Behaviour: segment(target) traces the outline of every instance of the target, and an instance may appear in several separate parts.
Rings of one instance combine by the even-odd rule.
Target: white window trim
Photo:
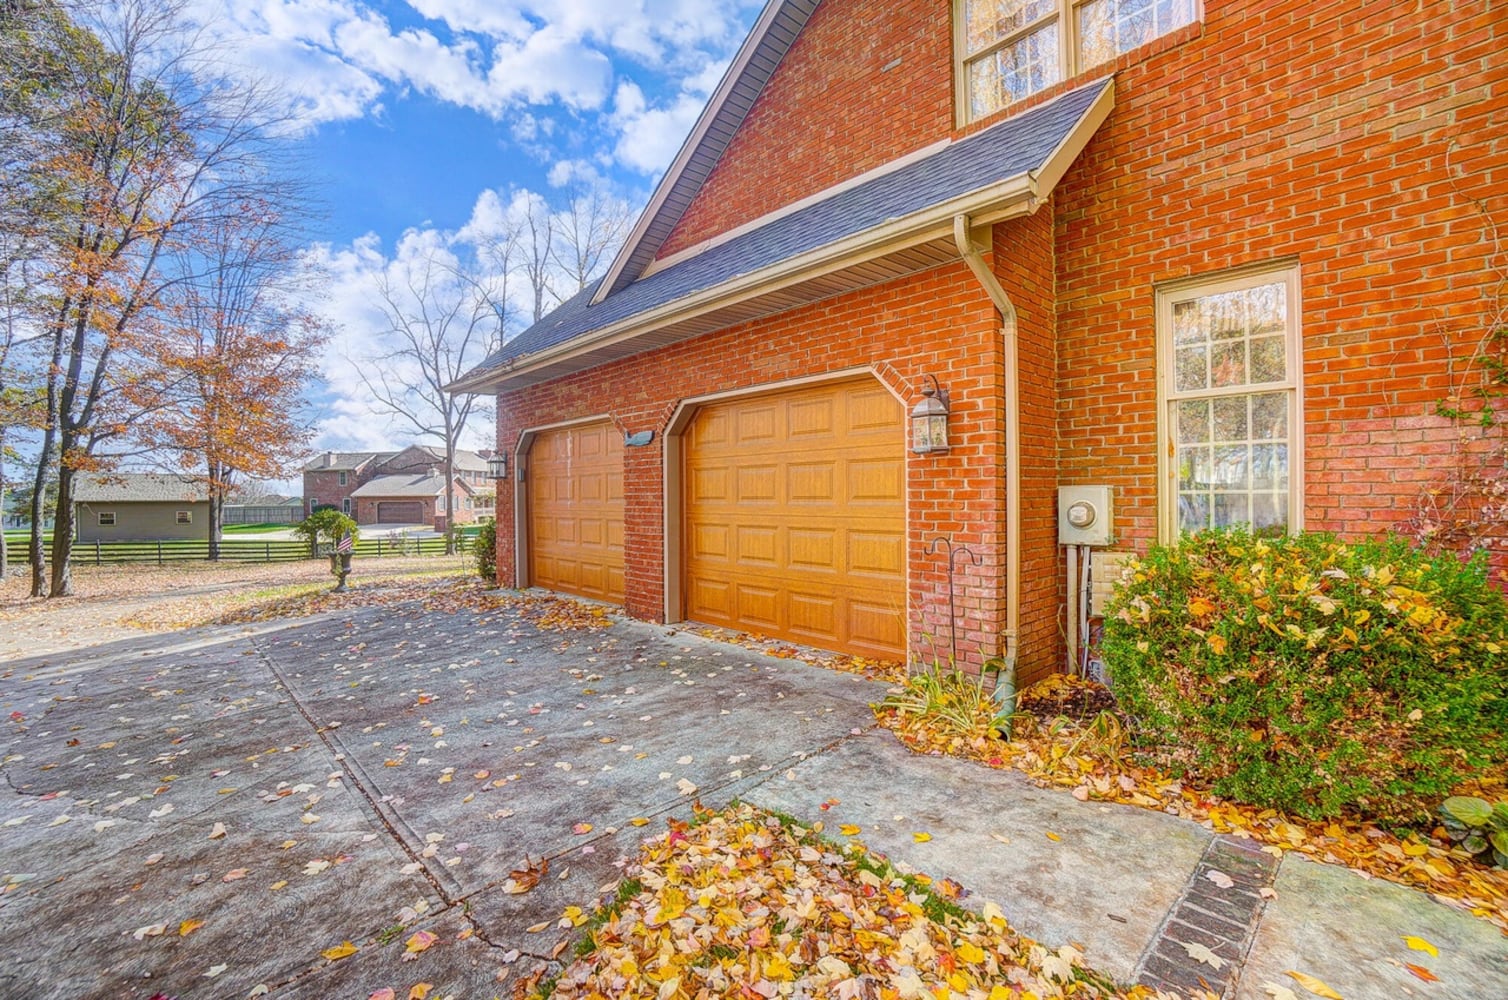
[[[346,515],[351,514],[352,504],[352,500],[349,496],[342,499],[341,506],[341,512]]]
[[[964,9],[966,0],[952,0],[955,126],[962,127],[976,120],[971,113],[968,74],[969,65],[1012,45],[1021,39],[1053,23],[1059,24],[1058,38],[1060,82],[1068,80],[1098,65],[1107,65],[1120,55],[1103,62],[1084,65],[1079,64],[1079,26],[1078,9],[1093,0],[1056,0],[1054,10],[1008,34],[975,52],[968,52]],[[1204,13],[1203,0],[1194,0],[1194,14],[1191,24],[1203,23]],[[985,113],[981,119],[1005,112],[1011,105],[1007,104]]]
[[[1297,261],[1283,261],[1163,285],[1156,290],[1156,344],[1158,508],[1158,540],[1165,544],[1177,540],[1177,467],[1172,414],[1173,407],[1180,400],[1283,391],[1289,392],[1289,485],[1290,501],[1289,534],[1296,534],[1304,529],[1304,432],[1301,273]],[[1172,317],[1174,304],[1211,294],[1241,290],[1273,283],[1276,278],[1285,282],[1287,311],[1285,345],[1289,362],[1289,378],[1284,381],[1181,393],[1172,389],[1173,357]]]
[[[343,471],[338,473],[338,485],[345,486],[348,484],[348,473]]]
[[[116,511],[99,511],[97,514],[97,524],[100,526],[116,526]]]
[[[175,524],[180,525],[192,524],[192,512],[189,510],[175,510]]]

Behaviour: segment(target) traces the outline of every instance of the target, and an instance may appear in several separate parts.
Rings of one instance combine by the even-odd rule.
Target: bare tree
[[[155,314],[165,287],[164,257],[194,239],[208,221],[235,212],[249,198],[275,192],[262,169],[274,113],[259,94],[211,75],[182,23],[180,0],[93,0],[64,8],[54,0],[16,0],[52,10],[65,26],[58,36],[67,77],[27,124],[52,136],[33,172],[45,173],[57,186],[56,213],[39,237],[38,257],[51,277],[33,318],[45,340],[45,415],[32,509],[33,594],[70,595],[76,476],[101,467],[101,444],[124,437],[139,416],[151,382],[172,377],[154,364],[152,341],[161,331]],[[55,465],[58,486],[50,586],[45,585],[42,545],[42,487]],[[0,88],[22,84],[6,78]]]
[[[499,347],[507,315],[508,261],[505,257],[483,271],[480,265],[466,266],[438,249],[420,258],[395,264],[378,278],[378,292],[389,327],[383,350],[352,363],[380,409],[404,423],[417,437],[438,439],[444,450],[446,527],[455,524],[455,455],[460,437],[476,408],[477,397],[471,394],[448,394],[445,389]],[[506,253],[511,245],[505,242],[492,245],[493,254]],[[453,534],[446,531],[446,552],[454,552]]]
[[[523,193],[524,209],[518,238],[519,262],[532,297],[532,322],[538,322],[545,313],[547,295],[559,301],[552,289],[553,270],[555,263],[553,244],[555,230],[549,206],[541,196],[527,190]]]
[[[571,191],[565,207],[551,217],[553,235],[550,248],[566,293],[555,296],[562,301],[584,288],[620,248],[632,222],[632,212],[628,203],[595,185],[574,187]]]

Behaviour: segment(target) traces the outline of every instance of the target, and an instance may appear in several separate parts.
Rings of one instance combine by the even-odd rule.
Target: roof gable
[[[979,225],[1036,210],[1113,107],[1113,81],[1109,76],[1065,93],[1048,102],[892,168],[883,169],[736,230],[685,257],[670,261],[598,302],[595,295],[606,282],[588,287],[512,340],[449,388],[453,391],[495,391],[506,381],[522,387],[844,291],[958,259],[953,237],[955,216],[966,215]]]
[[[651,263],[721,157],[731,139],[820,0],[769,0],[763,11],[702,112],[605,275],[590,293],[593,304],[633,282]]]

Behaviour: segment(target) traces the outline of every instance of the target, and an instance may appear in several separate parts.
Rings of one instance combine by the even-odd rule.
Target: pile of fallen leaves
[[[553,595],[519,598],[515,603],[523,618],[530,621],[543,631],[561,632],[584,631],[596,631],[612,626],[611,609],[605,605],[593,604]]]
[[[876,706],[877,718],[915,752],[966,758],[997,768],[1015,768],[1041,785],[1067,788],[1076,799],[1115,802],[1161,811],[1195,821],[1218,833],[1249,837],[1264,844],[1267,852],[1280,858],[1285,851],[1297,851],[1317,861],[1349,867],[1365,877],[1379,877],[1424,891],[1443,903],[1466,910],[1508,932],[1508,871],[1485,867],[1451,842],[1442,828],[1401,837],[1364,820],[1309,821],[1271,810],[1225,800],[1189,780],[1177,780],[1150,766],[1141,766],[1129,748],[1121,719],[1110,710],[1077,719],[1068,714],[1018,714],[1007,739],[983,721],[968,735],[946,721]],[[1071,692],[1099,685],[1077,678],[1049,678],[1044,695],[1028,687],[1017,700],[1020,707],[1083,704],[1089,696]],[[1497,774],[1463,787],[1459,792],[1491,799],[1508,798],[1508,782]]]
[[[1149,998],[1159,995],[1146,987],[1119,988],[1082,965],[1082,955],[1071,946],[1052,951],[1011,931],[998,907],[987,902],[979,915],[958,907],[923,876],[905,876],[855,842],[838,847],[821,839],[820,823],[809,829],[741,804],[717,814],[699,810],[695,825],[672,821],[670,833],[647,843],[618,888],[616,899],[588,921],[582,956],[553,983],[553,998],[736,997],[752,1000],[794,995],[893,1000],[950,995],[985,1000],[1013,1000],[1018,997]],[[568,910],[562,920],[580,924],[583,915]]]
[[[908,674],[903,663],[797,646],[761,635],[713,627],[695,627],[688,631],[713,641],[735,645],[779,659],[791,659],[837,671],[896,684],[904,683]]]

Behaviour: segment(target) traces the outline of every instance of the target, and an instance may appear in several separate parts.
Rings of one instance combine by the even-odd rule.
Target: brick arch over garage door
[[[527,487],[529,584],[623,605],[625,598],[623,436],[609,420],[537,432],[529,448],[525,483]]]
[[[697,410],[686,427],[681,450],[683,612],[688,619],[866,656],[904,660],[906,611],[905,430],[903,407],[876,379],[867,376],[708,403]]]

